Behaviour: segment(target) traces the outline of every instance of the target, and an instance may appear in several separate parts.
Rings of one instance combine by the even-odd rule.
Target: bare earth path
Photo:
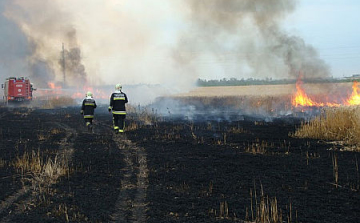
[[[116,210],[111,216],[113,222],[146,222],[146,192],[148,185],[148,176],[147,159],[146,152],[144,148],[137,147],[134,143],[127,139],[125,135],[114,135],[114,140],[117,146],[124,155],[124,160],[126,164],[125,168],[123,169],[124,177],[121,183],[121,187],[116,204],[115,203]],[[132,179],[136,179],[135,181]]]
[[[146,194],[148,183],[147,155],[145,149],[136,145],[124,135],[112,134],[108,116],[104,116],[96,120],[96,127],[93,133],[88,133],[83,124],[83,120],[76,115],[77,110],[69,109],[40,112],[35,115],[28,111],[24,113],[18,112],[19,117],[13,117],[13,111],[3,111],[1,118],[7,119],[8,130],[2,126],[2,137],[9,141],[9,145],[4,145],[2,149],[10,148],[8,164],[11,170],[14,159],[24,153],[12,149],[13,141],[24,146],[30,153],[35,150],[27,145],[28,140],[34,141],[34,148],[40,147],[38,143],[44,144],[44,148],[54,148],[51,157],[56,157],[57,161],[63,163],[68,169],[68,173],[52,184],[48,185],[55,194],[46,194],[41,204],[38,197],[44,196],[33,183],[20,184],[1,198],[0,203],[0,222],[20,222],[25,220],[33,221],[37,219],[48,218],[52,221],[60,221],[91,222],[147,222],[146,212],[147,208]],[[22,178],[18,175],[19,180],[25,178],[26,182],[33,182],[34,175],[30,173]],[[31,138],[38,138],[40,134],[51,138],[37,142]],[[11,185],[14,175],[5,175]],[[21,135],[21,141],[17,142],[18,135]],[[22,128],[18,128],[18,124],[22,124]],[[5,152],[2,159],[6,159]],[[48,136],[52,131],[54,135]],[[56,132],[61,133],[58,137]]]

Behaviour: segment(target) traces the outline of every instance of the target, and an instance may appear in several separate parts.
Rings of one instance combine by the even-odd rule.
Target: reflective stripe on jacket
[[[125,104],[128,103],[128,99],[126,94],[120,91],[113,92],[110,98],[110,104],[109,109],[112,109],[112,113],[115,114],[125,115],[126,113],[126,109]]]
[[[97,106],[95,100],[92,98],[91,98],[88,97],[83,100],[81,109],[83,112],[84,118],[93,118],[94,116],[94,111]]]

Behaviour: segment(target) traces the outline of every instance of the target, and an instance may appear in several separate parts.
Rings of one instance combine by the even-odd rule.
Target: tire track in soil
[[[148,183],[148,178],[147,155],[144,148],[138,147],[134,143],[127,139],[125,135],[118,135],[114,133],[113,138],[114,141],[124,156],[124,160],[126,167],[122,170],[124,173],[124,177],[121,182],[121,186],[117,201],[115,205],[115,212],[110,217],[113,222],[134,222],[145,223],[147,219],[146,210],[147,212],[146,194]],[[131,181],[135,178],[136,182]]]
[[[0,219],[0,223],[12,222],[13,217],[22,213],[22,209],[17,207],[23,206],[20,204],[31,204],[31,201],[38,195],[37,191],[32,190],[30,186],[25,186],[1,202],[0,207],[0,215],[5,211],[9,212],[7,215]],[[59,162],[63,162],[67,166],[71,161],[74,151],[73,145],[75,140],[77,136],[76,130],[72,128],[65,124],[57,122],[53,124],[61,128],[65,129],[67,135],[60,141],[60,145],[59,150],[56,155]],[[31,195],[24,200],[21,200],[21,197],[24,197],[26,195]],[[9,211],[11,207],[16,207],[14,212]]]

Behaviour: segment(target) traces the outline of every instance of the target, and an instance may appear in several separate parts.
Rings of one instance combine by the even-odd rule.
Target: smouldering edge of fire
[[[342,99],[342,103],[331,102],[317,101],[308,96],[303,87],[302,88],[303,83],[299,77],[296,83],[296,91],[291,98],[291,105],[295,107],[336,107],[345,106],[360,105],[360,94],[358,93],[359,85],[358,81],[354,81],[352,87],[352,93],[346,98]],[[48,82],[49,89],[38,89],[38,97],[58,98],[62,96],[68,96],[76,100],[84,99],[85,93],[89,91],[96,95],[96,98],[102,100],[108,100],[110,93],[100,89],[88,86],[85,86],[81,88],[64,89],[63,87],[52,82]]]
[[[360,105],[360,96],[358,93],[358,87],[359,83],[356,81],[353,82],[352,89],[352,94],[347,98],[342,100],[342,103],[328,102],[318,102],[312,99],[307,95],[302,87],[302,82],[299,78],[296,83],[296,88],[297,90],[295,94],[292,98],[292,105],[295,107],[301,107],[299,106],[308,107],[338,107],[346,105],[344,106]]]

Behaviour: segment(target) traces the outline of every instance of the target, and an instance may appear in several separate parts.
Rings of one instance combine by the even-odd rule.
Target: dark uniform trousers
[[[116,129],[117,126],[119,129],[120,130],[124,130],[125,126],[125,121],[126,115],[122,114],[113,114],[113,120],[114,128]]]
[[[81,109],[81,114],[83,114],[84,120],[86,124],[86,126],[91,128],[92,127],[92,123],[94,116],[94,110],[97,106],[95,100],[92,98],[85,98],[83,101]]]
[[[126,111],[125,104],[128,103],[127,95],[124,93],[120,91],[116,91],[118,92],[115,92],[111,95],[110,100],[109,112],[112,111],[113,119],[114,130],[121,132],[124,132],[125,125]]]

